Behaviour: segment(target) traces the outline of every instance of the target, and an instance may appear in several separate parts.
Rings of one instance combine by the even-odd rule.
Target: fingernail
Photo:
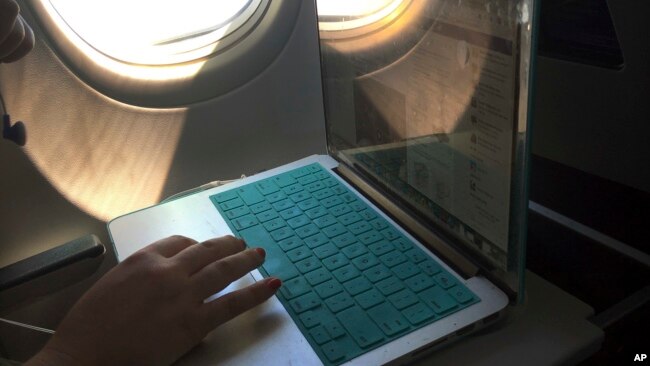
[[[268,281],[267,285],[273,290],[275,291],[276,290],[282,286],[282,282],[280,279],[276,278],[272,278],[272,279]]]
[[[259,247],[254,249],[262,258],[265,258],[266,254],[264,249]]]

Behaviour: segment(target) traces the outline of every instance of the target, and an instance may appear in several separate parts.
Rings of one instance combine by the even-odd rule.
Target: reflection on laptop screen
[[[520,94],[518,39],[520,20],[528,10],[515,7],[511,2],[455,1],[410,2],[395,19],[404,22],[403,32],[372,40],[381,50],[370,56],[353,40],[332,39],[323,43],[323,58],[329,146],[332,152],[388,189],[411,209],[419,213],[501,270],[508,272],[511,229],[512,199],[522,192],[513,192],[512,183],[519,181],[523,163],[517,160],[517,146],[525,133],[526,111],[519,101],[528,97]],[[410,18],[409,11],[416,7],[424,7],[424,11]],[[354,105],[343,102],[351,94]]]

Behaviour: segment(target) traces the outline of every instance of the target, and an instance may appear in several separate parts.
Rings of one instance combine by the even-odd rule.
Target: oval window
[[[227,1],[197,0],[174,1],[144,0],[137,1],[129,0],[86,0],[82,1],[62,0],[49,0],[55,11],[78,36],[98,51],[109,57],[128,63],[151,65],[165,65],[192,61],[209,55],[215,52],[226,38],[249,21],[257,8],[261,5],[262,0],[231,0]],[[229,44],[239,39],[227,39]]]
[[[125,103],[145,107],[176,107],[204,101],[217,97],[235,89],[251,80],[271,64],[280,53],[290,36],[299,17],[302,1],[240,0],[217,1],[213,0],[188,0],[182,1],[156,0],[41,0],[26,2],[27,7],[40,24],[48,42],[70,69],[82,80],[103,94]]]

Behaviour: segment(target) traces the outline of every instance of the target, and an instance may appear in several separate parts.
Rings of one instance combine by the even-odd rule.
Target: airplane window
[[[345,31],[365,27],[389,18],[406,5],[409,1],[401,0],[359,0],[355,1],[343,0],[317,0],[317,5],[320,31],[324,32]]]
[[[25,2],[25,9],[39,24],[47,43],[73,73],[83,81],[103,94],[121,102],[142,107],[165,108],[183,106],[215,98],[237,88],[255,78],[277,58],[291,35],[299,16],[303,1],[239,0],[218,1],[212,0],[187,0],[183,1],[155,0],[37,0]]]
[[[225,38],[244,25],[253,16],[263,0],[234,0],[224,1],[202,0],[186,0],[181,2],[165,0],[113,0],[109,1],[101,0],[48,0],[61,18],[81,39],[100,52],[117,60],[129,63],[153,65],[162,65],[186,62],[208,56],[216,51]],[[227,43],[231,44],[233,40],[229,39]]]

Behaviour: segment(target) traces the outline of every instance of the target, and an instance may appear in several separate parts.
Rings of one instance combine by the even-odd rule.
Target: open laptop
[[[208,336],[206,343],[183,358],[180,363],[361,365],[406,362],[500,319],[508,305],[522,298],[527,203],[526,176],[527,138],[530,110],[534,0],[495,1],[378,1],[369,21],[363,21],[365,15],[342,17],[332,14],[321,18],[321,58],[329,156],[311,156],[217,188],[211,189],[116,218],[107,225],[120,261],[149,243],[177,233],[200,241],[232,233],[251,245],[266,248],[267,260],[260,268],[224,290],[229,291],[270,275],[283,279],[283,288],[266,304],[222,326]]]

